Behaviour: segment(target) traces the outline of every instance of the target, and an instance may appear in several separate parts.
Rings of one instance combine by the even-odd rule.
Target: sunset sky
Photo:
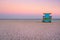
[[[0,0],[0,19],[41,19],[43,15],[43,13],[52,13],[51,16],[52,14],[53,18],[60,18],[60,0]]]

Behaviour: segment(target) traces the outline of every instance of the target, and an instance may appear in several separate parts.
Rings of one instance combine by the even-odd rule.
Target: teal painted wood
[[[53,17],[49,15],[52,13],[44,13],[43,20],[43,22],[51,22],[51,17]]]
[[[44,16],[44,18],[51,18],[51,16]]]

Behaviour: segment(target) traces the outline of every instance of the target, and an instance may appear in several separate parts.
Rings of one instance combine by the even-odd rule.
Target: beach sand
[[[44,23],[40,21],[34,21],[30,20],[32,21],[28,21],[24,20],[26,21],[18,20],[0,20],[0,40],[60,40],[60,21],[58,21],[50,23]]]

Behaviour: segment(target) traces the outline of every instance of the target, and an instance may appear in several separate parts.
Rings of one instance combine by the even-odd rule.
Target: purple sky
[[[41,19],[43,15],[43,13],[47,13],[48,12],[52,13],[51,16],[52,14],[53,18],[57,18],[60,19],[60,7],[59,3],[60,5],[60,0],[0,0],[0,6],[1,4],[0,9],[0,19]]]

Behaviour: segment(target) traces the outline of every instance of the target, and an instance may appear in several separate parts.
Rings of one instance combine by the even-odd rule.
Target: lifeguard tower
[[[43,19],[42,22],[52,23],[51,22],[52,16],[50,14],[52,13],[44,13]]]

